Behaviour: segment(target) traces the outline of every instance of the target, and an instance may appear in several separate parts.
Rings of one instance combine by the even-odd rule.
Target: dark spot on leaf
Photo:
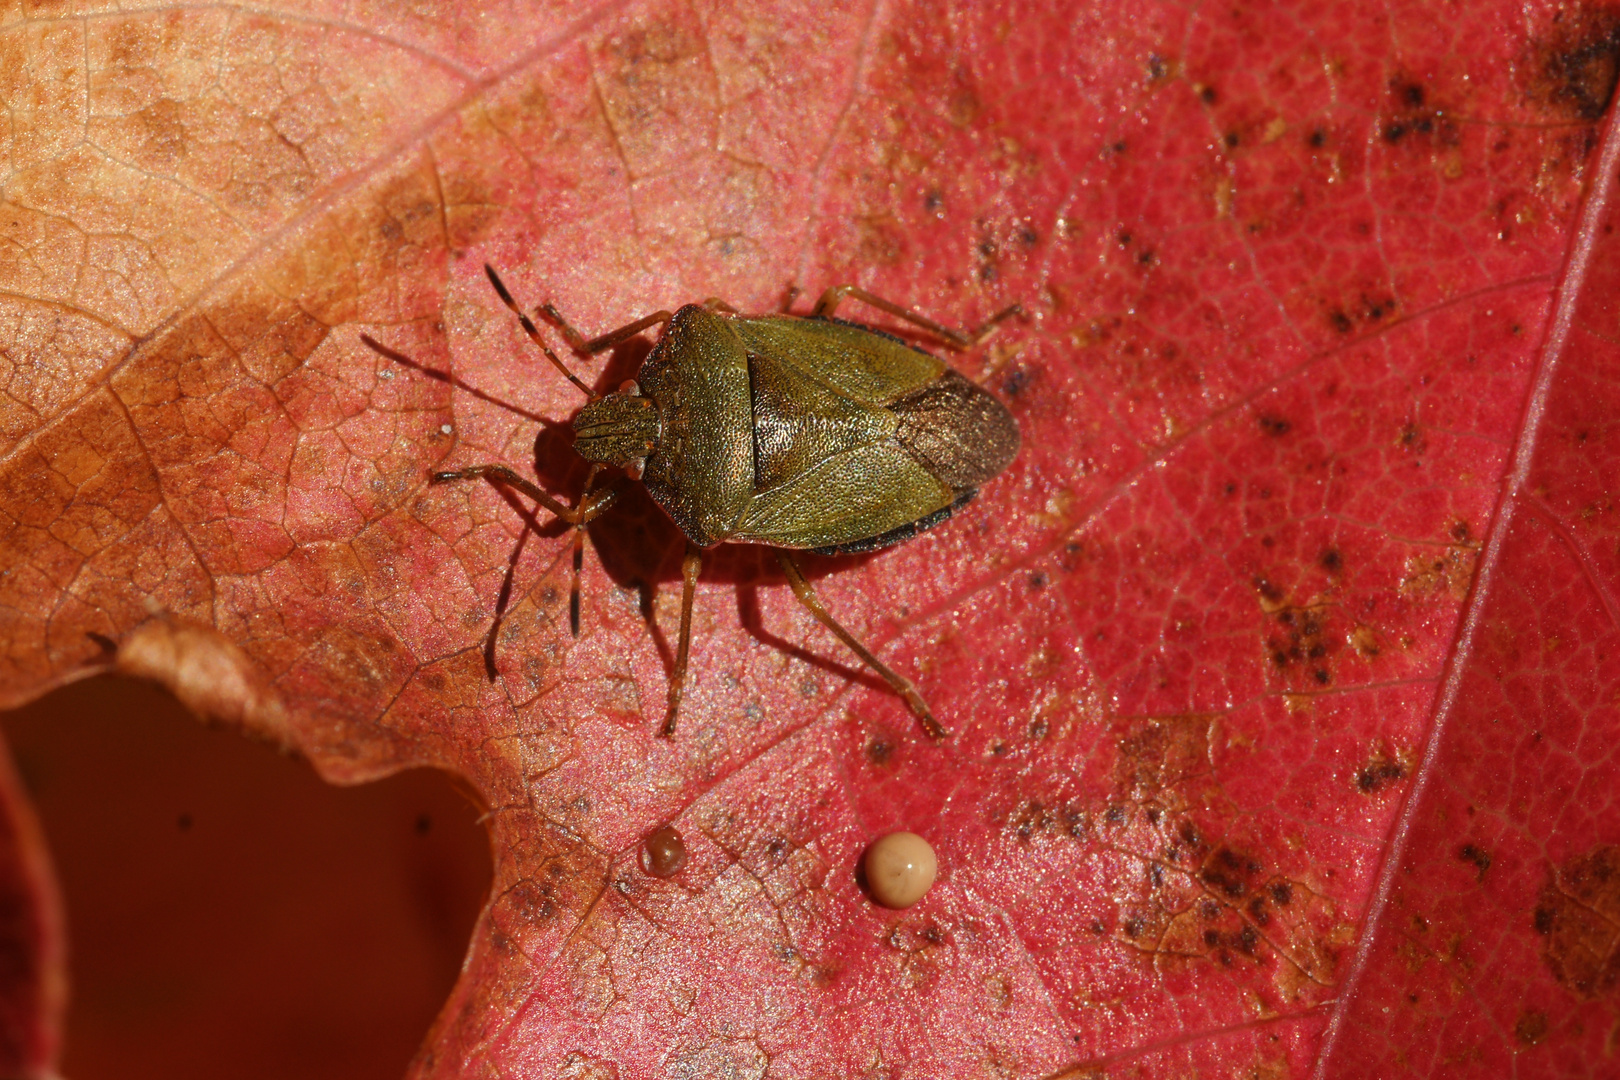
[[[944,199],[942,194],[936,189],[930,189],[924,196],[923,201],[925,209],[931,212],[939,211],[944,206]]]
[[[1161,81],[1169,75],[1169,67],[1164,58],[1156,54],[1150,54],[1147,60],[1147,74],[1150,81]]]
[[[1249,901],[1248,909],[1250,916],[1258,926],[1264,927],[1270,923],[1270,916],[1266,906],[1264,896],[1257,895]]]
[[[1278,882],[1272,884],[1268,890],[1273,902],[1280,907],[1288,906],[1292,900],[1292,886],[1286,882]]]
[[[1307,138],[1308,145],[1314,148],[1318,149],[1324,146],[1327,141],[1327,133],[1323,128],[1317,127],[1310,132]]]
[[[1330,573],[1336,573],[1341,570],[1343,561],[1340,552],[1335,549],[1330,548],[1324,550],[1319,557],[1319,564]]]
[[[1229,898],[1235,899],[1248,895],[1250,888],[1249,879],[1260,870],[1259,863],[1225,846],[1215,850],[1207,860],[1199,875],[1201,880],[1213,890]]]
[[[889,761],[894,748],[892,744],[880,737],[874,737],[867,744],[865,752],[868,759],[873,765],[882,766]]]
[[[1223,137],[1223,143],[1229,149],[1236,148],[1240,142],[1240,135],[1235,131],[1229,131]]]
[[[1041,571],[1037,571],[1030,573],[1027,579],[1028,585],[1031,590],[1037,591],[1043,588],[1047,585],[1048,581],[1047,575]]]
[[[1528,1010],[1521,1014],[1515,1024],[1515,1035],[1518,1041],[1526,1045],[1535,1045],[1543,1041],[1546,1037],[1549,1025],[1546,1013],[1533,1010]]]
[[[1347,314],[1341,310],[1336,309],[1328,314],[1329,322],[1338,333],[1349,334],[1354,328],[1354,324]]]
[[[1028,844],[1034,836],[1054,833],[1057,828],[1056,816],[1038,800],[1031,799],[1023,803],[1008,817],[1008,827],[1021,843]]]
[[[424,813],[419,815],[416,819],[415,824],[415,830],[418,835],[426,835],[431,832],[432,826],[432,819],[430,815]]]
[[[1001,382],[1001,390],[1005,396],[1016,398],[1034,379],[1033,373],[1027,369],[1020,367],[1008,373]]]
[[[1471,843],[1462,845],[1458,852],[1458,858],[1462,861],[1472,864],[1476,867],[1479,881],[1483,882],[1492,861],[1489,852]]]
[[[1200,100],[1207,105],[1214,105],[1218,100],[1218,94],[1215,88],[1211,86],[1205,86],[1200,89],[1199,94]]]
[[[1450,534],[1453,540],[1459,543],[1463,543],[1467,542],[1470,536],[1470,529],[1467,522],[1459,520],[1453,524],[1450,530]]]
[[[1377,757],[1359,770],[1356,777],[1357,788],[1364,793],[1372,794],[1380,791],[1392,784],[1404,779],[1406,774],[1404,769],[1398,762],[1381,757]]]

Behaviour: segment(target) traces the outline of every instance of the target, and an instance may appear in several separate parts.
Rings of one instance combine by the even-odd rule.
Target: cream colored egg
[[[897,909],[911,907],[926,894],[936,879],[937,861],[933,849],[922,837],[910,832],[897,832],[886,835],[871,846],[866,853],[864,863],[868,884],[874,898],[884,906]]]

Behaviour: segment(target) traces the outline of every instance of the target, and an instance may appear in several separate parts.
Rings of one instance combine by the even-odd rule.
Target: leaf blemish
[[[1399,762],[1388,758],[1380,754],[1375,754],[1373,758],[1356,773],[1356,785],[1363,794],[1374,794],[1397,782],[1406,778],[1406,770]]]
[[[1533,47],[1534,58],[1521,69],[1532,73],[1525,84],[1526,96],[1567,119],[1592,123],[1602,118],[1613,95],[1620,69],[1620,14],[1611,8],[1581,5],[1573,7],[1571,20],[1563,21],[1564,9],[1554,16],[1554,26]]]

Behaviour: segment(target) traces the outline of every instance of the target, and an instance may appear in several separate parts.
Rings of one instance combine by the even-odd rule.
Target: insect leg
[[[966,333],[949,329],[912,310],[882,298],[854,285],[842,285],[830,288],[823,294],[812,311],[811,317],[830,318],[837,307],[846,297],[852,297],[938,336],[949,346],[960,350],[975,346],[989,337],[1001,321],[1023,311],[1020,304],[1014,304],[994,315],[979,327]]]
[[[866,664],[887,681],[893,690],[900,695],[918,718],[927,734],[936,739],[945,737],[949,733],[936,719],[914,684],[885,665],[826,611],[797,565],[788,552],[779,550],[777,555],[795,595],[811,614],[857,654]]]
[[[587,341],[582,334],[570,324],[555,306],[548,302],[539,309],[543,316],[561,332],[572,348],[581,353],[589,355],[605,350],[653,326],[669,322],[673,316],[666,310],[661,310],[636,321]]]
[[[668,708],[665,721],[658,735],[668,738],[673,735],[686,679],[690,651],[692,610],[696,584],[702,565],[702,550],[689,543],[682,564],[683,590],[680,629],[675,666],[669,685]]]
[[[438,484],[476,478],[485,478],[514,488],[526,495],[561,519],[573,523],[580,514],[579,509],[566,507],[534,484],[504,465],[487,464],[466,467],[455,470],[435,472],[430,477],[430,483]]]
[[[556,368],[560,372],[589,398],[594,399],[596,396],[585,383],[575,376],[541,338],[535,325],[516,303],[507,289],[492,267],[486,264],[484,268],[491,283],[503,303],[518,317],[525,332]]]

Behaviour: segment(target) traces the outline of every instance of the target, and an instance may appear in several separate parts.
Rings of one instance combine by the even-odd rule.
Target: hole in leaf
[[[308,767],[226,731],[207,730],[155,685],[98,677],[0,717],[22,779],[39,813],[66,906],[71,989],[62,1072],[81,1080],[227,1076],[394,1079],[401,1075],[452,988],[491,877],[488,843],[474,809],[443,773],[420,769],[352,789],[329,786]]]

